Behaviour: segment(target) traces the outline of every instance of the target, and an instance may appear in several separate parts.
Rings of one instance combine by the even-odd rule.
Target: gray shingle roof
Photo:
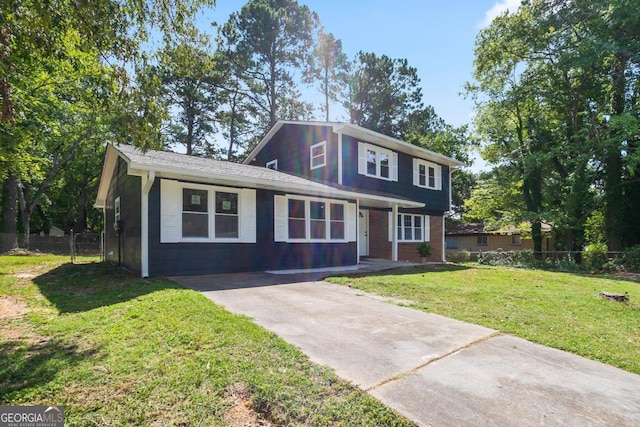
[[[281,189],[285,191],[297,190],[302,193],[330,195],[345,198],[359,198],[379,201],[383,199],[387,201],[406,202],[414,205],[419,202],[411,201],[396,195],[374,192],[366,192],[343,186],[325,184],[263,167],[236,163],[170,152],[150,150],[143,152],[139,149],[130,145],[119,145],[113,147],[129,160],[129,165],[131,169],[152,170],[157,172],[202,178],[220,179],[227,181],[236,181],[241,185],[253,184],[252,186],[263,188]]]

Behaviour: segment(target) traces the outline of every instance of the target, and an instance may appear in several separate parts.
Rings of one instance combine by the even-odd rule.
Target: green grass
[[[195,291],[187,290],[168,280],[136,278],[108,265],[90,259],[71,265],[65,257],[0,257],[0,303],[12,305],[19,315],[0,317],[0,405],[64,405],[67,426],[104,425],[239,425],[260,419],[279,425],[413,425],[357,388],[340,380],[327,368],[314,365],[299,351],[242,316],[234,315],[217,306]]]
[[[412,301],[411,307],[492,328],[545,345],[564,350],[640,374],[640,283],[613,277],[583,275],[543,271],[494,267],[449,265],[422,268],[418,270],[403,270],[362,277],[342,277],[328,279],[333,282],[351,286],[368,292]],[[619,303],[597,297],[600,291],[620,293],[628,292],[630,303]]]

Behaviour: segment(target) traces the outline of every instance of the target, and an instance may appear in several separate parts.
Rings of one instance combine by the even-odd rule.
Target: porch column
[[[398,237],[397,233],[398,219],[398,205],[394,203],[392,206],[391,230],[392,238],[391,237],[392,244],[392,261],[398,261]]]
[[[147,176],[141,176],[141,186],[142,184],[141,193],[141,277],[149,277],[149,219],[148,217],[149,213],[148,198],[150,190],[155,180],[155,171],[150,171]]]
[[[357,258],[357,264],[360,264],[360,218],[359,199],[356,199],[356,236]]]

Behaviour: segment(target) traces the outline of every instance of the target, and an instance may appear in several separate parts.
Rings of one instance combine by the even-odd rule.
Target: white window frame
[[[422,159],[414,158],[413,165],[413,185],[419,187],[438,191],[442,190],[442,170],[441,165],[431,162]],[[424,166],[425,170],[425,183],[423,186],[420,182],[420,166]],[[429,185],[429,168],[432,168],[434,171],[434,186]]]
[[[392,242],[391,237],[395,232],[397,239],[397,243],[409,243],[414,242],[416,243],[426,241],[430,241],[430,230],[431,222],[430,215],[403,213],[398,213],[397,227],[394,232],[392,225],[392,213],[388,212],[388,241]],[[413,239],[409,240],[404,239],[404,228],[405,216],[412,216],[412,233]],[[415,217],[420,217],[422,226],[421,235],[418,241],[415,238]],[[398,229],[402,230],[401,236],[398,233]]]
[[[287,238],[286,241],[291,243],[300,242],[307,242],[342,243],[347,242],[348,233],[347,229],[348,225],[348,202],[340,200],[326,199],[322,198],[308,197],[293,195],[286,195]],[[305,238],[289,238],[288,226],[289,214],[288,208],[290,200],[296,200],[305,202]],[[321,239],[311,239],[311,210],[310,208],[311,202],[318,202],[325,203],[325,208],[330,207],[326,211],[324,220],[325,224],[325,238]],[[342,220],[344,232],[342,239],[331,239],[331,224],[339,221],[331,220],[331,205],[341,205],[343,208],[343,220]]]
[[[425,215],[414,214],[400,213],[399,212],[398,217],[396,233],[398,233],[397,237],[397,242],[423,242],[425,235]],[[404,231],[405,231],[405,224],[407,217],[411,217],[411,239],[406,239]],[[416,228],[415,226],[416,222],[416,218],[420,218],[421,224],[420,236],[416,240],[415,236]],[[401,234],[397,232],[401,230]]]
[[[359,142],[358,149],[359,162],[358,173],[365,176],[388,181],[398,181],[398,157],[397,153],[391,150],[374,145],[363,142]],[[376,161],[376,173],[372,174],[368,172],[368,151],[371,151],[375,153]],[[388,156],[389,162],[389,176],[387,177],[382,176],[381,157],[383,154]]]
[[[310,169],[312,170],[326,166],[326,140],[318,143],[311,146],[310,149]],[[322,147],[322,154],[314,156],[313,152],[316,147]],[[319,157],[322,161],[321,164],[314,165],[314,160],[317,160]]]
[[[277,158],[266,163],[266,168],[272,169],[274,170],[278,170],[278,162]]]
[[[177,228],[178,228],[180,242],[217,242],[221,243],[232,242],[240,242],[242,234],[242,220],[243,216],[242,207],[242,193],[239,189],[224,187],[218,187],[199,184],[183,183],[178,184],[179,206],[179,211]],[[184,189],[194,189],[207,191],[207,204],[208,226],[208,237],[184,237],[182,225],[183,204],[183,193]],[[215,207],[215,196],[217,192],[232,193],[237,194],[238,224],[238,237],[215,238],[215,218],[216,214]]]
[[[120,196],[119,196],[115,198],[114,203],[114,221],[116,222],[120,220],[121,218],[121,201]]]

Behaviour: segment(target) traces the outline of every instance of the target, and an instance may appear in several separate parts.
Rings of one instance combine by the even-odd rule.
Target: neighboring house
[[[417,260],[416,243],[429,240],[434,248],[431,261],[444,261],[444,240],[443,215],[450,207],[450,174],[460,163],[455,160],[351,124],[308,122],[278,122],[250,154],[245,165],[167,152],[151,151],[144,153],[130,145],[108,146],[95,206],[103,210],[105,227],[105,257],[145,276],[202,274],[343,266],[357,264],[362,255],[398,260]]]
[[[448,255],[458,252],[465,251],[473,253],[499,250],[509,251],[516,250],[533,250],[533,243],[529,229],[523,236],[523,230],[513,226],[506,227],[500,230],[490,231],[484,230],[484,223],[478,223],[458,224],[448,223],[446,229],[446,250]],[[552,250],[552,243],[550,238],[551,226],[543,222],[542,229],[544,235],[543,240],[543,250],[548,251]]]

